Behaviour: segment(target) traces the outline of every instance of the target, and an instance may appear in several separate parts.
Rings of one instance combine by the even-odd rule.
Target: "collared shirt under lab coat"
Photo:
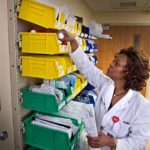
[[[103,133],[112,135],[113,137],[118,139],[117,142],[117,146],[116,150],[145,150],[146,144],[150,134],[150,104],[148,100],[147,100],[138,92],[130,89],[127,94],[108,111],[108,109],[110,105],[114,90],[114,81],[105,75],[104,75],[102,71],[96,67],[91,63],[86,55],[81,49],[82,48],[78,48],[76,51],[70,54],[75,64],[79,70],[87,79],[89,83],[90,83],[99,90],[99,93],[95,109],[98,132],[103,132]],[[112,117],[115,116],[119,117],[119,122],[113,123]],[[110,150],[110,148],[108,147],[103,147],[102,150]]]

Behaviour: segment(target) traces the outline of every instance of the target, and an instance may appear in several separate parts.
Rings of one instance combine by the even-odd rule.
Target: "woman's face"
[[[127,56],[123,54],[120,54],[116,57],[115,57],[113,61],[110,65],[107,71],[107,75],[114,80],[120,79],[124,79],[125,75],[126,67],[128,58]]]

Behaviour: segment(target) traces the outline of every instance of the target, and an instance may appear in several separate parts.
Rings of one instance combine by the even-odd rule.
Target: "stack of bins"
[[[22,53],[26,54],[25,56],[21,56],[22,66],[22,76],[34,77],[38,78],[47,79],[56,79],[64,76],[71,73],[76,70],[76,68],[71,59],[67,54],[68,54],[70,48],[70,44],[64,45],[60,44],[57,37],[57,33],[41,33],[37,32],[33,33],[27,32],[20,33],[21,37],[21,45]],[[84,126],[82,122],[78,122],[78,120],[70,118],[74,124],[79,128],[71,141],[66,133],[55,130],[49,129],[45,127],[41,127],[37,125],[32,124],[32,117],[36,115],[36,113],[23,120],[25,128],[25,144],[35,147],[39,149],[48,150],[58,150],[62,149],[67,150],[72,150],[77,140],[77,138]],[[35,24],[47,28],[59,29],[65,25],[65,15],[62,11],[58,16],[56,8],[43,4],[35,0],[22,0],[21,6],[19,12],[19,18]],[[68,85],[66,93],[68,97],[64,97],[64,101],[58,103],[53,95],[31,92],[28,87],[21,90],[23,94],[23,107],[47,114],[50,116],[54,116],[50,112],[56,112],[63,108],[72,96],[71,90]],[[74,26],[69,28],[77,28],[77,26],[81,27],[76,23]],[[75,29],[71,31],[75,34]],[[80,27],[77,34],[81,31]],[[83,84],[81,84],[81,85],[83,89]],[[86,84],[87,82],[83,83]],[[60,143],[60,145],[57,144]]]

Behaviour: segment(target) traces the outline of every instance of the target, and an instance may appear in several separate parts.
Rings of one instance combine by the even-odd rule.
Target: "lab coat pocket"
[[[121,138],[126,137],[129,133],[130,124],[129,124],[122,122],[117,122],[119,123],[115,123],[113,127],[113,133],[115,134],[116,138]]]

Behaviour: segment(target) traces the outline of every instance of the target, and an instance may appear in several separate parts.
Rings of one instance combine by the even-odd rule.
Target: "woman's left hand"
[[[98,137],[93,137],[87,136],[89,146],[93,148],[100,148],[106,146],[112,147],[113,146],[113,142],[114,142],[113,138],[111,138],[111,137],[101,133],[101,134],[98,135]]]

